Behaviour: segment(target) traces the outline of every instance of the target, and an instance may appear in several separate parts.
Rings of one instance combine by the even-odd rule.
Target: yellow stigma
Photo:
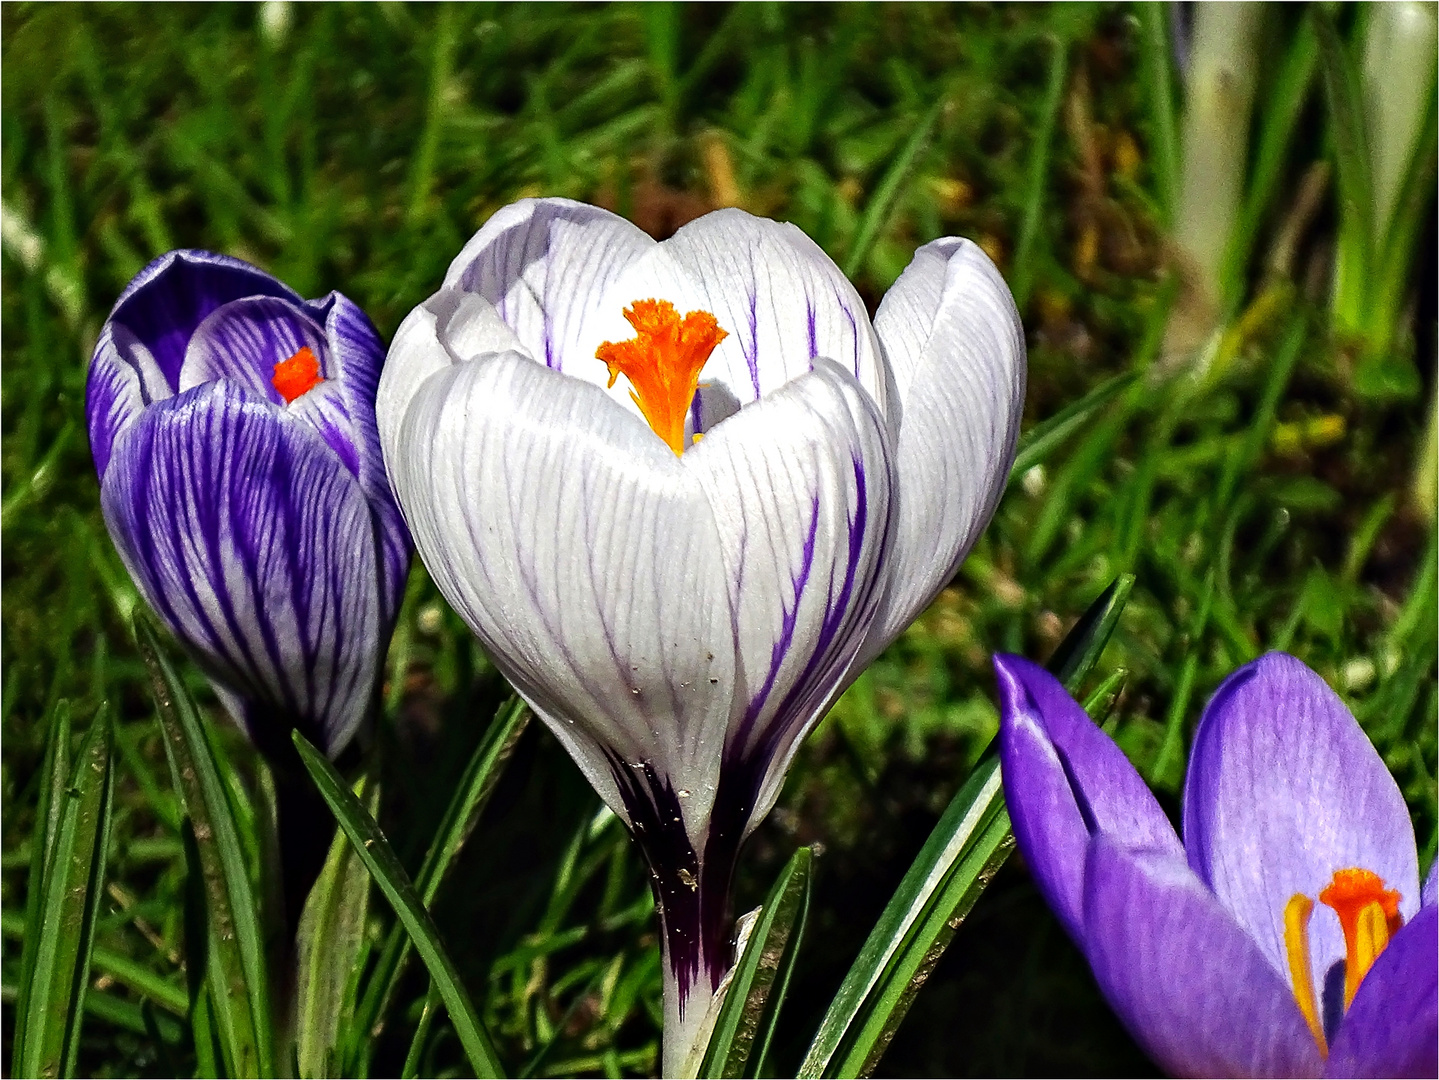
[[[682,320],[673,304],[664,300],[647,299],[635,301],[622,313],[637,333],[632,340],[617,343],[605,342],[596,350],[596,357],[608,365],[610,387],[620,374],[624,374],[632,385],[631,395],[655,433],[679,456],[684,450],[685,420],[697,389],[700,373],[715,347],[728,336],[711,313],[701,310],[688,312]]]
[[[1319,1048],[1321,1055],[1327,1058],[1328,1050],[1313,983],[1308,934],[1308,925],[1314,902],[1302,894],[1294,894],[1284,908],[1284,939],[1293,988],[1298,1006]]]

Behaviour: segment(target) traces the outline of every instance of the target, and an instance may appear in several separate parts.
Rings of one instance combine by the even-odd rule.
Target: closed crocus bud
[[[288,751],[291,726],[336,757],[369,714],[408,568],[409,538],[384,476],[373,405],[385,348],[365,314],[339,292],[309,302],[271,276],[242,261],[201,251],[180,250],[152,261],[125,289],[101,331],[89,371],[86,407],[91,446],[100,481],[104,519],[124,563],[145,599],[209,676],[219,697],[261,750],[274,757]]]
[[[730,209],[711,213],[659,244],[620,217],[580,203],[553,199],[523,201],[496,213],[453,262],[442,288],[408,317],[393,342],[376,409],[394,487],[432,577],[507,677],[564,744],[601,795],[633,829],[653,872],[665,957],[664,1075],[679,1075],[703,1038],[703,1022],[729,960],[725,943],[729,884],[740,844],[773,805],[801,739],[858,673],[947,583],[991,514],[1009,471],[1023,397],[1026,353],[1013,299],[990,261],[967,240],[944,239],[922,247],[871,320],[861,299],[833,262],[797,228]]]

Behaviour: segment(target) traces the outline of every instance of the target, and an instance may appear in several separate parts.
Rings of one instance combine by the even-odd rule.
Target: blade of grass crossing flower
[[[192,825],[209,923],[207,968],[210,975],[210,1005],[233,1076],[273,1076],[273,1041],[262,930],[257,905],[247,871],[247,856],[231,806],[231,799],[193,701],[162,651],[152,628],[142,616],[135,619],[136,638],[149,673],[173,781]]]
[[[337,832],[319,876],[306,901],[297,931],[296,1056],[300,1077],[342,1076],[340,1053],[354,1009],[352,973],[360,960],[371,880],[364,865],[345,836]],[[379,788],[362,777],[355,787],[355,795],[365,798],[370,815],[377,813]]]
[[[771,1039],[803,933],[811,888],[813,852],[806,846],[796,852],[777,879],[758,914],[741,955],[731,975],[698,1075],[705,1078],[758,1076]]]
[[[884,175],[869,202],[860,221],[854,242],[843,268],[846,277],[854,279],[862,268],[880,229],[891,211],[903,184],[923,149],[940,114],[943,103],[942,98],[929,109]]]
[[[37,820],[31,841],[32,853],[28,877],[25,925],[33,927],[41,925],[46,875],[55,845],[70,769],[71,710],[68,700],[60,699],[52,709],[49,738],[41,770]],[[34,974],[40,937],[37,933],[23,939],[19,987],[20,995],[14,1015],[15,1022],[11,1075],[24,1075],[20,1057],[25,1046],[30,989],[34,984]]]
[[[1118,622],[1135,581],[1134,575],[1125,573],[1116,578],[1086,611],[1057,648],[1046,665],[1053,674],[1070,689],[1076,689],[1083,683],[1102,653]]]
[[[1373,248],[1374,213],[1370,161],[1367,149],[1358,69],[1337,31],[1329,14],[1319,5],[1307,11],[1315,26],[1319,48],[1319,61],[1325,80],[1338,183],[1340,221],[1331,312],[1341,326],[1355,331],[1363,325]]]
[[[416,888],[426,909],[433,903],[448,870],[476,823],[532,714],[516,695],[503,704],[469,761],[442,820],[416,880]],[[349,1050],[346,1056],[349,1073],[368,1076],[368,1065],[382,1021],[411,949],[410,937],[401,923],[392,926],[355,1014]]]
[[[909,1006],[956,931],[1013,846],[997,754],[991,751],[982,759],[951,802],[907,872],[866,941],[819,1026],[797,1074],[800,1078],[869,1075],[877,1064]],[[1061,664],[1069,674],[1060,677],[1071,694],[1095,664],[1113,632],[1134,580],[1127,574],[1111,584],[1084,614],[1049,662],[1052,672]]]
[[[410,879],[373,818],[346,785],[329,761],[296,729],[291,736],[306,767],[351,844],[395,910],[434,980],[451,1018],[452,1025],[477,1076],[503,1076],[499,1060],[450,959],[444,949],[437,930]]]
[[[102,705],[76,758],[74,768],[61,789],[62,806],[41,884],[42,898],[38,921],[33,924],[36,941],[34,962],[21,1006],[27,1012],[23,1043],[18,1043],[16,1076],[74,1076],[90,968],[95,926],[103,887],[113,805],[113,731],[107,706]]]

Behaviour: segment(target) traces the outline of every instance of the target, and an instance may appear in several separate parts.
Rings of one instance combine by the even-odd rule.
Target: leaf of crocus
[[[794,750],[837,692],[868,631],[886,579],[884,557],[890,527],[891,477],[883,420],[869,397],[840,366],[820,359],[812,370],[737,413],[684,455],[684,465],[704,491],[718,531],[742,682],[737,688],[725,749],[730,774],[748,767],[752,775],[748,821],[758,821],[772,805]]]
[[[499,1059],[431,919],[413,885],[377,824],[324,756],[296,729],[291,735],[302,760],[351,845],[393,907],[425,963],[448,1010],[456,1034],[477,1076],[499,1077],[504,1075]]]
[[[1318,1075],[1324,1065],[1287,982],[1272,967],[1251,938],[1195,876],[1182,857],[1171,852],[1126,848],[1108,833],[1096,831],[1089,844],[1083,906],[1085,952],[1103,994],[1135,1039],[1164,1070],[1175,1076],[1297,1077]]]
[[[394,484],[432,576],[446,598],[476,631],[495,663],[556,734],[610,806],[628,820],[629,813],[612,771],[616,756],[630,769],[647,762],[676,789],[692,793],[685,808],[695,844],[703,839],[734,687],[734,642],[721,550],[711,511],[692,471],[638,418],[614,405],[602,391],[509,352],[445,368],[432,374],[412,401],[389,460]]]
[[[775,881],[750,932],[747,943],[729,978],[723,1001],[698,1073],[702,1077],[747,1077],[758,1076],[776,1024],[804,930],[811,885],[812,849],[803,846],[795,853]]]
[[[1325,1074],[1334,1077],[1379,1077],[1430,1076],[1439,1072],[1439,972],[1434,959],[1439,952],[1439,908],[1427,906],[1400,930],[1376,961],[1360,985],[1332,1043]]]
[[[123,439],[102,485],[102,507],[123,560],[148,601],[191,647],[211,678],[282,715],[319,718],[326,747],[342,745],[362,720],[374,684],[379,618],[374,526],[357,480],[306,424],[289,421],[227,381],[201,386],[152,407]],[[255,738],[276,737],[274,732],[251,731]]]
[[[28,978],[16,1007],[26,1014],[15,1051],[16,1076],[74,1076],[80,1028],[87,993],[96,919],[103,888],[113,797],[113,733],[107,708],[103,705],[75,759],[73,770],[53,794],[58,796],[58,817],[53,826],[53,838],[36,853],[46,864],[38,883],[41,897],[36,921],[29,924],[34,933],[33,959],[21,965]],[[55,728],[68,735],[68,723]]]
[[[954,798],[907,872],[866,941],[829,1008],[796,1075],[805,1078],[869,1075],[916,993],[958,926],[1012,848],[997,757],[983,759]]]
[[[1134,575],[1126,573],[1118,576],[1091,605],[1076,623],[1046,663],[1046,668],[1056,679],[1067,687],[1080,688],[1097,661],[1117,625],[1135,581]]]
[[[1012,297],[997,269],[975,244],[950,237],[925,245],[886,295],[875,318],[875,328],[894,374],[900,424],[894,458],[900,510],[890,557],[892,586],[866,651],[866,658],[876,655],[908,625],[951,579],[1005,490],[1019,430],[1026,379],[1026,352],[1023,331]]]
[[[578,351],[592,355],[600,342],[630,339],[634,332],[622,316],[623,308],[637,299],[654,298],[671,302],[680,314],[697,309],[712,313],[728,335],[715,349],[701,376],[701,383],[724,385],[738,405],[755,401],[811,369],[816,358],[828,358],[850,373],[888,416],[890,384],[863,301],[833,261],[795,225],[754,217],[738,209],[721,209],[697,219],[635,261],[608,289],[603,302],[586,322]]]
[[[582,343],[583,324],[607,302],[606,287],[647,251],[655,247],[655,241],[627,220],[600,208],[560,198],[520,200],[493,214],[451,263],[443,288],[477,295],[493,306],[530,356],[544,365],[596,383],[608,378],[604,364],[595,358],[595,344]]]
[[[516,695],[502,706],[477,746],[456,788],[414,883],[426,908],[432,905],[452,863],[473,830],[532,713]],[[368,1076],[370,1059],[376,1040],[374,1033],[382,1023],[412,946],[403,925],[397,922],[390,930],[357,1009],[346,1059],[351,1063],[346,1072],[359,1076]]]
[[[1283,906],[1298,892],[1315,899],[1339,868],[1371,870],[1401,894],[1399,914],[1410,919],[1420,907],[1418,865],[1412,822],[1396,782],[1346,706],[1321,678],[1300,661],[1283,653],[1270,653],[1233,673],[1216,691],[1200,719],[1192,747],[1184,795],[1184,834],[1190,865],[1258,944],[1277,972],[1288,972],[1283,935]],[[1314,985],[1319,988],[1330,965],[1346,955],[1338,920],[1329,909],[1318,904],[1309,926]]]
[[[248,878],[245,853],[219,770],[193,701],[163,652],[145,616],[136,614],[134,625],[137,642],[149,673],[174,787],[182,800],[193,830],[209,926],[206,967],[209,974],[210,1003],[233,1076],[273,1076],[273,1048],[268,984],[258,906]]]
[[[347,1036],[354,999],[347,1000],[347,991],[354,978],[354,969],[360,963],[370,888],[370,875],[345,836],[337,832],[319,876],[306,900],[296,934],[296,1057],[300,1077],[345,1076],[339,1057],[343,1038]],[[367,811],[373,816],[379,805],[379,786],[361,779],[354,792],[368,801]]]
[[[1126,843],[1151,846],[1181,858],[1184,852],[1170,823],[1150,791],[1121,750],[1092,721],[1055,678],[1039,666],[1018,656],[998,655],[994,660],[1001,700],[1000,754],[1004,769],[1006,797],[1014,828],[1039,889],[1075,941],[1083,942],[1083,900],[1085,855],[1092,833],[1107,833]]]

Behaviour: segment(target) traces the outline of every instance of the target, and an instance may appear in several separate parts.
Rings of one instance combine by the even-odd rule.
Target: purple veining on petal
[[[807,291],[805,296],[808,340],[808,349],[810,365],[810,370],[813,370],[813,361],[817,354],[816,311],[813,297]]]
[[[202,320],[223,303],[249,296],[275,296],[300,304],[303,299],[270,275],[246,263],[205,252],[182,250],[163,255],[146,267],[116,303],[109,320],[126,326],[149,348],[173,389],[178,385],[179,372],[190,337]]]
[[[820,510],[819,500],[817,492],[812,501],[808,530],[803,547],[798,575],[792,578],[792,605],[785,605],[779,638],[773,646],[769,669],[761,688],[752,696],[739,729],[740,741],[747,739],[749,732],[767,700],[791,644],[803,593],[813,567]]]
[[[704,434],[704,429],[702,425],[703,417],[701,391],[697,388],[691,403],[691,434]]]
[[[740,342],[749,370],[756,401],[761,395],[761,387],[758,364],[758,325],[757,308],[758,298],[754,283],[754,277],[751,273],[749,289],[747,294],[748,306],[748,340]]]
[[[861,375],[860,326],[855,314],[841,293],[837,285],[832,283],[832,287],[837,305],[844,314],[845,318],[849,325],[852,354],[853,373],[857,380]]]

